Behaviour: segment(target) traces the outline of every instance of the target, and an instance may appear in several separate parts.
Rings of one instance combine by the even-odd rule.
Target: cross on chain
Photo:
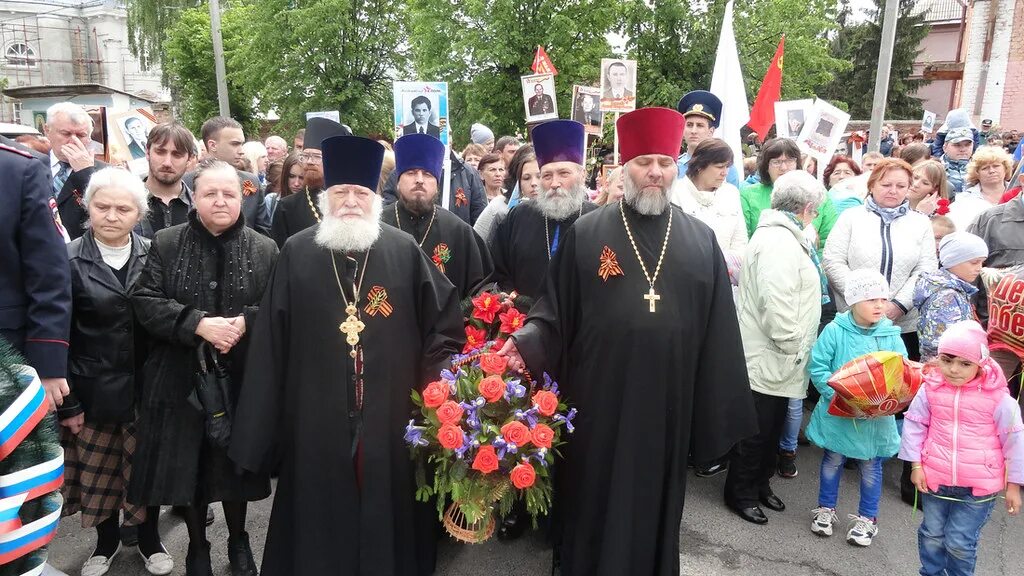
[[[652,313],[656,312],[656,302],[661,299],[660,295],[656,294],[654,290],[653,286],[651,286],[649,292],[643,296],[644,299],[649,301],[649,311]]]

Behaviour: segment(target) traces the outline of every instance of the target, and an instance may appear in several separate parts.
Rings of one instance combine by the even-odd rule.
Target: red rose
[[[442,447],[446,449],[452,450],[460,448],[464,442],[464,434],[460,427],[452,425],[442,425],[438,432],[438,440]]]
[[[501,433],[505,440],[515,444],[520,447],[524,446],[530,442],[531,434],[529,429],[523,424],[517,421],[513,421],[502,426]]]
[[[498,297],[487,292],[484,292],[472,300],[474,308],[472,316],[488,324],[493,323],[496,314],[500,311],[501,303]]]
[[[482,379],[478,385],[478,390],[488,403],[496,402],[502,398],[506,389],[504,381],[499,376],[493,375]]]
[[[547,448],[551,448],[551,445],[554,438],[554,431],[545,424],[539,423],[531,430],[531,440],[536,447]]]
[[[545,416],[551,416],[556,412],[559,403],[558,398],[552,391],[542,390],[536,393],[533,398],[533,403],[537,406],[539,413]]]
[[[511,334],[523,327],[527,316],[514,308],[510,308],[505,312],[498,315],[501,322],[500,327],[500,333]]]
[[[485,474],[487,474],[496,470],[499,468],[499,462],[494,447],[490,445],[480,446],[471,468]]]
[[[506,370],[508,363],[508,358],[503,356],[499,356],[496,354],[487,354],[481,357],[480,366],[484,373],[490,375],[496,375],[500,376]]]
[[[464,354],[476,349],[484,345],[488,336],[484,329],[479,329],[468,325],[465,327],[466,343],[463,350]]]
[[[532,465],[526,462],[523,462],[514,467],[510,475],[511,480],[514,486],[518,489],[525,489],[533,486],[536,478],[536,473]]]
[[[463,409],[459,404],[450,400],[446,400],[437,410],[437,415],[440,422],[445,425],[454,425],[459,423],[463,414]]]
[[[448,398],[450,394],[450,387],[446,382],[442,381],[431,382],[424,390],[423,395],[423,402],[425,407],[430,408],[436,408],[442,405]]]

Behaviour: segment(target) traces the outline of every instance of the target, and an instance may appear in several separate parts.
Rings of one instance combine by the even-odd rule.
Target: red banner
[[[772,61],[765,75],[754,104],[750,113],[750,120],[747,125],[757,133],[759,142],[764,142],[767,133],[775,122],[775,115],[774,104],[781,99],[781,88],[784,46],[785,37],[783,36],[780,41]]]
[[[542,46],[538,45],[531,69],[536,74],[548,74],[557,75],[558,73],[551,60]]]

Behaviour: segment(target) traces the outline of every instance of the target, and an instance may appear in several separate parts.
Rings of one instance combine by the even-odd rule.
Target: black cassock
[[[736,442],[757,432],[736,312],[724,259],[711,229],[674,206],[668,249],[654,287],[660,298],[653,314],[644,296],[650,288],[625,231],[618,202],[582,217],[570,230],[552,262],[544,293],[515,340],[531,371],[554,368],[565,400],[578,410],[574,434],[568,436],[564,462],[557,466],[557,498],[562,526],[562,573],[566,575],[679,575],[679,535],[689,451],[699,461],[709,461],[726,453]],[[627,207],[626,215],[649,272],[653,274],[664,239],[669,213],[645,218]],[[599,275],[605,246],[623,274],[617,275],[606,252],[606,280]]]
[[[435,215],[416,216],[404,208],[399,201],[384,208],[381,221],[412,235],[413,239],[418,242],[426,255],[455,286],[460,299],[464,299],[488,279],[493,269],[490,254],[485,243],[469,224],[447,210],[435,206]]]
[[[292,236],[319,223],[321,216],[318,203],[319,191],[307,189],[301,192],[292,194],[280,199],[274,212],[271,229],[271,237],[277,242],[279,249],[283,247],[285,242]]]
[[[513,290],[530,298],[537,298],[543,290],[545,277],[549,264],[549,247],[553,245],[556,252],[563,243],[568,230],[580,215],[594,210],[596,206],[588,202],[584,202],[581,212],[575,212],[565,220],[557,221],[546,219],[533,201],[525,201],[514,207],[499,226],[491,250],[494,267],[493,279],[502,290]]]
[[[333,253],[313,242],[317,226],[294,235],[282,251],[272,281],[264,296],[249,351],[246,379],[238,405],[230,457],[247,470],[269,469],[280,453],[280,475],[269,525],[261,572],[264,576],[321,575],[410,575],[431,573],[436,534],[422,528],[414,499],[413,467],[402,435],[413,410],[409,391],[437,378],[441,369],[450,366],[450,356],[461,351],[464,341],[462,317],[454,287],[428,260],[409,236],[385,225],[370,252],[358,302],[359,316],[366,327],[359,336],[363,351],[363,408],[356,409],[356,374],[348,343],[338,327],[347,317],[331,261]],[[364,254],[335,253],[339,275],[351,302],[351,286],[362,274]],[[357,478],[355,460],[360,460],[361,480]]]

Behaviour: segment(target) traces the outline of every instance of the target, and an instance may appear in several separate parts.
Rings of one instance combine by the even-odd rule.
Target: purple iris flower
[[[541,448],[535,452],[530,458],[535,459],[544,467],[546,468],[548,465],[545,458],[547,453],[547,448]]]
[[[547,372],[543,373],[544,382],[543,389],[548,390],[552,392],[557,395],[558,393],[558,384],[551,377]]]
[[[480,430],[481,425],[478,414],[478,410],[485,404],[485,400],[481,397],[479,397],[471,403],[461,402],[460,405],[465,412],[467,424],[474,430]]]
[[[457,380],[457,376],[452,371],[448,369],[443,369],[440,375],[442,380],[449,382],[453,382]]]
[[[467,450],[469,450],[474,444],[474,442],[470,441],[470,436],[464,436],[464,441],[461,447],[456,449],[455,452],[459,459],[463,459]]]
[[[513,379],[506,383],[506,391],[504,395],[505,399],[510,402],[514,398],[523,398],[527,393],[526,387],[522,385],[520,379]]]
[[[413,420],[409,420],[404,437],[404,439],[409,445],[414,447],[421,446],[426,446],[430,443],[423,437],[423,428],[415,426]]]
[[[577,412],[577,408],[572,408],[565,417],[559,414],[554,416],[554,421],[564,421],[568,432],[573,433],[575,428],[572,423],[572,419],[576,418]]]
[[[496,450],[498,458],[501,459],[508,453],[517,454],[518,448],[516,444],[510,442],[506,442],[504,438],[499,434],[492,443]]]
[[[526,420],[527,424],[530,429],[534,428],[537,424],[537,416],[538,410],[536,406],[524,412],[521,410],[516,410],[515,415],[516,419],[521,421]]]

